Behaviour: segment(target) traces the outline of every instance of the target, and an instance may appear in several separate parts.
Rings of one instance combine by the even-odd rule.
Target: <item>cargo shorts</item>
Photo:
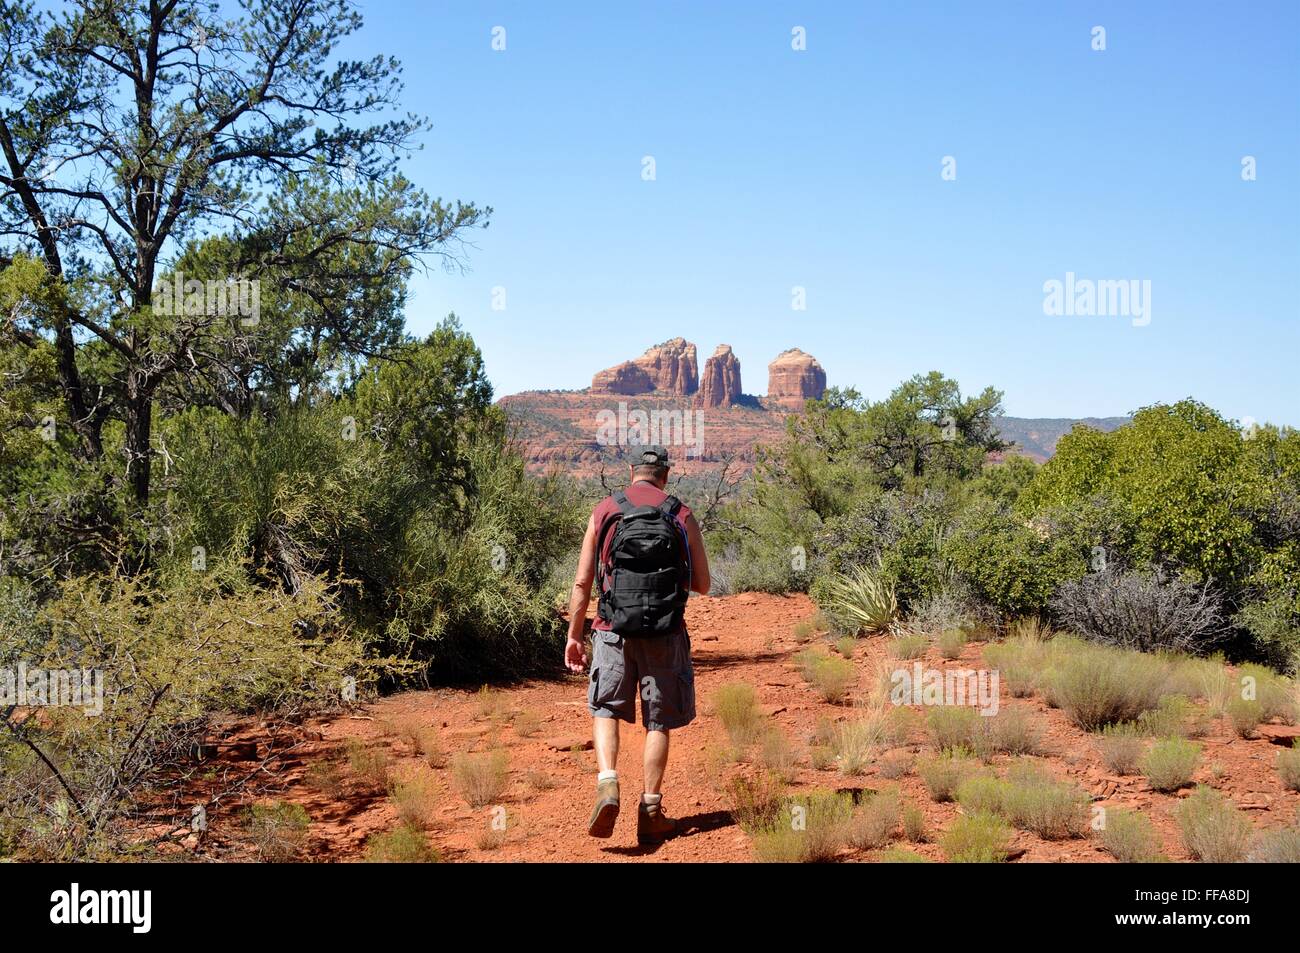
[[[593,716],[617,718],[627,722],[635,722],[636,698],[640,696],[642,723],[647,730],[671,730],[685,726],[695,718],[695,688],[689,636],[684,628],[676,635],[626,638],[610,631],[592,630],[592,662],[588,693],[588,706]]]

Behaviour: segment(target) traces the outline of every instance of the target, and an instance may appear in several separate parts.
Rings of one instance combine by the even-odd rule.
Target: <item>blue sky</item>
[[[1300,138],[1299,3],[443,3],[363,1],[367,23],[345,52],[394,54],[405,64],[406,105],[435,123],[405,171],[430,193],[494,206],[493,224],[477,236],[464,275],[432,271],[414,282],[407,323],[418,334],[454,310],[482,348],[496,392],[587,386],[592,373],[678,334],[696,342],[704,359],[720,341],[736,348],[747,393],[766,391],[768,361],[793,345],[818,356],[831,381],[879,398],[910,374],[938,368],[970,391],[996,385],[1015,416],[1121,415],[1146,404],[1195,396],[1230,416],[1300,425]],[[1128,316],[1045,316],[1043,284],[1069,272],[1080,278],[1150,280],[1150,324],[1136,328]],[[1242,156],[1255,156],[1257,180],[1242,181]],[[794,286],[806,288],[807,311],[790,308]],[[807,50],[790,48],[794,26],[806,28]],[[505,27],[506,51],[491,49],[494,26]],[[940,177],[945,155],[956,159],[956,180]],[[1091,30],[1106,29],[1106,50],[1093,51]],[[641,177],[646,155],[655,157],[655,181]],[[505,288],[505,311],[491,308],[495,287]]]

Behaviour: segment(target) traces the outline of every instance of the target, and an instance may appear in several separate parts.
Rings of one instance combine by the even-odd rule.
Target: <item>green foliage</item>
[[[996,863],[1005,862],[1010,851],[1012,832],[1004,821],[996,815],[985,813],[977,813],[958,817],[940,839],[940,845],[949,861],[955,863]]]
[[[856,566],[847,573],[826,577],[823,584],[815,590],[814,595],[822,611],[843,630],[855,635],[861,633],[873,634],[887,631],[898,615],[898,603],[893,585],[880,570],[874,571],[864,566]]]
[[[1152,789],[1161,792],[1171,792],[1190,784],[1200,759],[1201,745],[1182,738],[1167,738],[1154,743],[1148,751],[1142,762],[1142,769]]]

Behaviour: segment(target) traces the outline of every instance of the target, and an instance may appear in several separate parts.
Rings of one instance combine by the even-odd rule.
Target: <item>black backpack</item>
[[[603,527],[597,543],[598,583],[600,594],[597,611],[615,633],[627,637],[645,637],[674,634],[682,629],[690,581],[689,549],[676,515],[681,503],[670,495],[658,506],[633,506],[622,491],[612,494],[621,515],[608,521],[612,534],[608,563],[603,558],[606,531]]]

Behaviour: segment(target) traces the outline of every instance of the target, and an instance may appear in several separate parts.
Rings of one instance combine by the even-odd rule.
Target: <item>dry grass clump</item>
[[[1044,643],[1035,638],[1016,636],[1001,643],[986,646],[983,651],[986,661],[998,671],[1000,680],[1006,683],[1008,689],[1014,697],[1028,697],[1036,691],[1039,677],[1048,656],[1048,651]]]
[[[760,765],[788,780],[793,776],[797,761],[795,751],[788,738],[778,727],[772,725],[767,728],[759,742],[757,760]]]
[[[857,671],[853,663],[843,658],[814,650],[808,648],[794,658],[803,676],[816,690],[825,701],[835,704],[843,703],[857,678]]]
[[[967,778],[978,771],[979,763],[972,755],[970,751],[965,749],[951,749],[934,756],[919,759],[917,763],[917,771],[932,799],[937,802],[951,801],[959,785]]]
[[[1229,800],[1214,789],[1201,785],[1177,807],[1176,816],[1184,844],[1195,859],[1210,863],[1233,863],[1245,860],[1249,852],[1253,828],[1243,812]]]
[[[943,705],[930,708],[927,717],[927,726],[935,746],[941,750],[960,748],[973,748],[976,735],[982,730],[980,726],[981,716],[975,708],[968,706]]]
[[[1235,698],[1228,703],[1226,714],[1235,734],[1240,738],[1247,739],[1256,737],[1258,727],[1265,719],[1265,707],[1258,699],[1251,699]]]
[[[1264,832],[1257,836],[1251,847],[1247,860],[1254,863],[1300,863],[1300,824]]]
[[[835,650],[842,656],[847,659],[851,659],[857,647],[857,639],[852,635],[840,637],[835,643]]]
[[[357,739],[350,739],[346,747],[346,755],[352,772],[367,785],[373,788],[386,791],[390,782],[390,758],[386,749],[368,746]]]
[[[432,821],[433,811],[436,804],[436,790],[432,780],[427,774],[419,773],[407,780],[394,784],[390,796],[400,822],[421,829],[428,827]]]
[[[476,754],[460,754],[453,758],[451,768],[453,780],[458,792],[470,807],[483,807],[498,801],[505,790],[508,780],[508,753],[502,749],[496,749]]]
[[[483,720],[495,721],[503,717],[506,712],[506,700],[503,694],[485,684],[481,686],[476,696],[476,717]]]
[[[926,653],[931,642],[926,636],[918,634],[904,634],[893,638],[889,648],[889,653],[892,657],[902,660],[912,660],[922,658]]]
[[[890,780],[896,780],[906,776],[912,772],[915,764],[915,756],[909,752],[896,752],[881,758],[877,763],[877,769],[880,777]]]
[[[1291,748],[1279,752],[1277,763],[1278,774],[1283,786],[1286,790],[1300,792],[1300,739],[1294,739]]]
[[[884,744],[890,729],[891,709],[879,706],[863,706],[857,709],[858,717],[834,723],[831,744],[840,772],[848,777],[862,775],[872,763]]]
[[[929,859],[912,850],[895,847],[882,851],[875,859],[881,863],[933,863]]]
[[[792,635],[798,643],[806,643],[812,640],[817,633],[817,628],[812,620],[802,620],[796,623],[792,629]]]
[[[1098,736],[1098,743],[1103,763],[1110,773],[1121,775],[1134,775],[1140,773],[1142,755],[1145,743],[1143,733],[1136,724],[1127,722],[1105,726]]]
[[[423,758],[428,767],[438,769],[445,767],[447,762],[447,754],[436,729],[414,718],[410,718],[398,723],[397,728],[398,735],[412,750],[417,755]]]
[[[742,747],[752,744],[762,736],[765,726],[762,713],[758,706],[755,689],[751,684],[737,682],[720,685],[713,695],[713,709],[733,744]]]
[[[791,799],[772,821],[756,830],[753,835],[755,853],[758,860],[766,862],[806,863],[832,861],[849,843],[853,806],[851,795],[825,791],[815,791]]]
[[[1260,704],[1261,723],[1278,719],[1287,724],[1294,724],[1300,716],[1300,699],[1295,681],[1265,666],[1254,663],[1244,663],[1238,669],[1240,689],[1238,696],[1245,699],[1252,698]]]
[[[310,827],[310,816],[301,805],[290,802],[253,803],[248,810],[247,830],[258,860],[269,863],[286,863],[299,859],[306,844]]]
[[[986,774],[976,774],[965,779],[957,788],[954,796],[966,813],[998,815],[1018,828],[1032,832],[1045,839],[1059,839],[1087,836],[1089,795],[1076,785],[1056,781],[1036,766],[1021,763],[1013,767],[1005,780]]]
[[[1186,695],[1176,693],[1162,695],[1156,708],[1142,713],[1135,724],[1147,735],[1153,737],[1173,737],[1196,738],[1202,737],[1209,732],[1209,713],[1192,702]]]
[[[1042,721],[1032,710],[1021,707],[1001,709],[996,715],[980,716],[976,724],[971,740],[972,749],[984,762],[991,762],[996,754],[1003,753],[1017,756],[1041,753]]]
[[[768,772],[750,776],[737,775],[729,780],[725,792],[732,816],[743,831],[752,835],[756,832],[771,827],[775,822],[784,806],[785,784],[781,777]]]
[[[903,835],[909,842],[920,843],[928,840],[928,827],[924,810],[918,805],[908,802],[902,806],[900,819]]]
[[[306,770],[304,776],[304,782],[330,799],[338,798],[342,794],[344,778],[340,762],[334,758],[327,758],[312,763]]]
[[[1154,826],[1148,817],[1140,812],[1114,809],[1106,811],[1104,826],[1101,831],[1101,840],[1103,848],[1121,863],[1149,863],[1164,859],[1159,849],[1159,841]]]
[[[1171,792],[1190,784],[1200,758],[1201,745],[1183,738],[1167,738],[1154,743],[1142,761],[1142,771],[1154,791]]]
[[[1088,807],[1090,799],[1087,793],[1075,784],[1059,782],[1033,765],[1017,765],[1008,773],[1007,784],[1003,797],[1003,810],[1006,817],[1015,827],[1032,832],[1045,839],[1051,840],[1086,836],[1088,829]]]
[[[1047,702],[1065,712],[1077,726],[1084,730],[1094,730],[1111,723],[1135,720],[1144,712],[1157,708],[1169,679],[1169,665],[1160,659],[1134,651],[1101,646],[1071,645],[1061,636],[1051,643],[1054,648],[1050,669],[1044,671],[1041,681]]]
[[[530,738],[535,736],[541,731],[542,719],[540,714],[532,710],[525,709],[517,714],[512,723],[517,736],[523,738]]]
[[[937,641],[940,654],[944,659],[953,660],[959,658],[964,650],[968,640],[967,633],[958,627],[941,631]]]
[[[366,844],[366,861],[372,863],[430,863],[439,862],[441,858],[437,850],[430,846],[423,832],[418,828],[407,825],[400,825],[396,828],[384,833],[371,835]]]
[[[883,847],[898,833],[901,817],[902,799],[896,790],[889,789],[878,792],[857,808],[849,822],[847,838],[850,845],[858,849],[869,850]]]

